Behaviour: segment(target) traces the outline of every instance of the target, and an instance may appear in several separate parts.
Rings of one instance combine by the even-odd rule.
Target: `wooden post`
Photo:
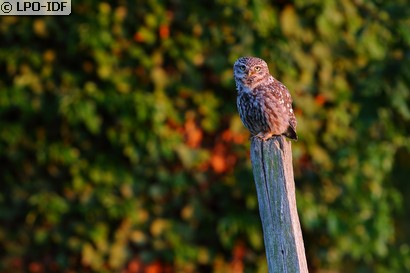
[[[266,254],[268,263],[269,273],[308,273],[303,240],[296,206],[295,189],[292,162],[291,142],[286,140],[284,136],[277,136],[266,141],[253,137],[251,141],[251,158],[258,199],[260,215],[262,222]]]

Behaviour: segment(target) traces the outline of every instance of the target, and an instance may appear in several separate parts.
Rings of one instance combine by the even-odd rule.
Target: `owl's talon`
[[[268,139],[272,138],[273,135],[269,133],[261,133],[263,132],[259,133],[253,137],[257,137],[263,140],[263,141],[267,141]]]

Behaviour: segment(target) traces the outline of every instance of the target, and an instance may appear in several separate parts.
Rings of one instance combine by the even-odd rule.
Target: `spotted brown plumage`
[[[297,140],[296,128],[297,122],[292,107],[292,99],[287,88],[280,82],[270,75],[267,63],[262,59],[254,57],[241,57],[234,63],[234,76],[238,93],[237,100],[237,105],[240,117],[243,123],[253,136],[266,140],[275,135],[284,135],[292,139]]]

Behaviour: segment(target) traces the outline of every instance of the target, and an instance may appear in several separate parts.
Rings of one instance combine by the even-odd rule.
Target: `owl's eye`
[[[255,69],[255,71],[259,72],[261,69],[261,67],[260,66],[256,66]]]
[[[246,66],[244,65],[240,65],[239,68],[241,71],[245,71],[246,70]]]

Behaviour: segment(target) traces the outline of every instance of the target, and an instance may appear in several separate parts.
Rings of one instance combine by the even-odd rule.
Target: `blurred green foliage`
[[[255,55],[268,61],[272,74],[287,85],[294,98],[300,141],[293,144],[294,164],[298,205],[311,272],[410,272],[410,203],[408,199],[410,192],[410,7],[405,0],[366,1],[266,1],[262,0],[168,1],[106,1],[74,1],[71,16],[0,16],[0,126],[0,272],[266,272],[262,233],[249,157],[248,133],[241,124],[236,111],[236,96],[231,67],[238,56]]]

